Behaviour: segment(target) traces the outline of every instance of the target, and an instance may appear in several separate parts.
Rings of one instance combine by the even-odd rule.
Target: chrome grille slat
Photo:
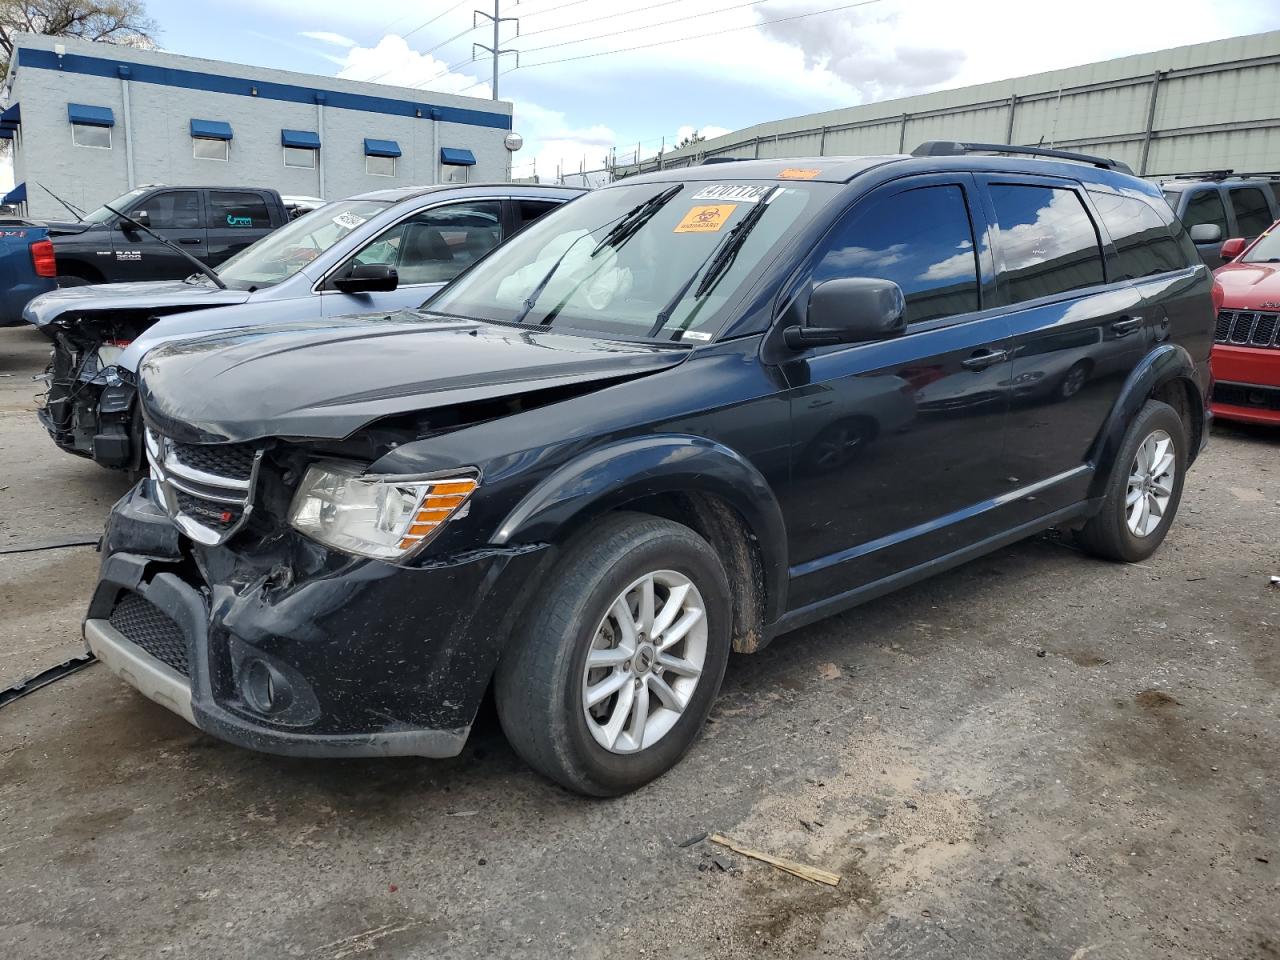
[[[1229,345],[1270,348],[1280,348],[1280,312],[1268,311],[1246,311],[1224,310],[1218,314],[1215,330],[1215,342]]]
[[[153,479],[164,507],[177,526],[193,540],[210,546],[223,543],[242,526],[252,509],[253,493],[263,449],[243,445],[210,445],[180,444],[146,430],[146,451]],[[232,475],[210,472],[223,467]]]

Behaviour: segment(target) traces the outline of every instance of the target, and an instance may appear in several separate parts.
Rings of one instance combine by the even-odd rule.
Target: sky
[[[1280,4],[1270,0],[1235,0],[1214,4],[1184,0],[1073,0],[1050,18],[1047,4],[1013,0],[969,4],[945,0],[607,0],[501,0],[501,15],[520,22],[502,24],[501,45],[521,52],[502,57],[499,94],[515,104],[514,128],[526,141],[514,158],[515,176],[598,167],[612,148],[618,156],[649,155],[696,130],[710,136],[763,121],[1048,70],[1164,48],[1280,28]],[[188,0],[148,0],[147,11],[159,25],[158,46],[175,53],[485,97],[491,96],[489,54],[472,50],[472,42],[492,44],[492,26],[472,13],[477,7],[493,13],[493,0],[383,0],[361,3],[342,0],[220,0],[216,5]]]

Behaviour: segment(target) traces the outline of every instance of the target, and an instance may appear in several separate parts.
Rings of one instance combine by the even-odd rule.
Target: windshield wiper
[[[570,252],[583,240],[591,236],[589,232],[583,234],[573,241],[556,260],[551,267],[530,292],[523,302],[520,312],[515,316],[511,322],[521,324],[533,308],[537,300]]]
[[[115,209],[107,204],[103,204],[103,208],[114,214],[160,242],[183,257],[196,267],[198,271],[206,276],[219,288],[225,290],[227,286],[210,267],[177,245],[156,233],[148,227],[137,220]]]
[[[762,217],[768,205],[783,188],[774,187],[758,201],[755,206],[725,237],[677,290],[665,306],[659,311],[647,336],[656,337],[668,323],[672,314],[699,276],[704,277],[694,292],[694,299],[699,299],[711,290],[731,265],[752,230]],[[684,327],[676,333],[683,334]]]
[[[83,221],[85,213],[67,201],[60,197],[42,183],[36,181],[38,185],[56,201],[71,213],[79,221]]]
[[[683,184],[676,184],[647,199],[623,215],[622,219],[611,229],[592,251],[591,255],[592,259],[607,247],[617,248],[623,245],[669,201],[685,188]]]

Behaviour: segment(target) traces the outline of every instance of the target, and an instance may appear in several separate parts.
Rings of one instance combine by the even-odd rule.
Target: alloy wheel
[[[692,580],[676,571],[660,570],[641,576],[618,595],[596,628],[584,667],[582,705],[588,729],[600,747],[617,754],[635,753],[653,745],[673,728],[693,696],[705,665],[707,650],[707,623],[704,600]]]
[[[1155,531],[1160,524],[1171,502],[1176,476],[1176,451],[1171,437],[1164,429],[1158,429],[1146,437],[1138,449],[1129,474],[1126,497],[1126,521],[1130,532],[1137,537],[1146,537]]]

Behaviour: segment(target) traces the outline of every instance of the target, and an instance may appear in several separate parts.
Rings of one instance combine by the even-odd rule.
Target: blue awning
[[[365,138],[364,143],[365,154],[369,156],[382,157],[401,157],[401,150],[397,142],[393,140],[384,140]]]
[[[193,138],[229,140],[233,138],[231,126],[228,122],[196,119],[190,119],[190,131]]]
[[[67,103],[68,120],[73,124],[103,127],[114,127],[114,121],[112,108],[72,103]]]
[[[0,112],[0,126],[11,129],[20,124],[21,120],[20,104],[14,103]]]
[[[468,166],[476,164],[476,160],[472,151],[468,149],[458,148],[449,148],[445,147],[440,149],[440,163],[448,165],[459,165]]]
[[[321,145],[319,137],[316,132],[297,130],[281,129],[281,142],[284,147],[319,150]]]
[[[12,190],[5,194],[1,201],[6,204],[26,202],[27,198],[27,194],[25,182],[16,185]]]

